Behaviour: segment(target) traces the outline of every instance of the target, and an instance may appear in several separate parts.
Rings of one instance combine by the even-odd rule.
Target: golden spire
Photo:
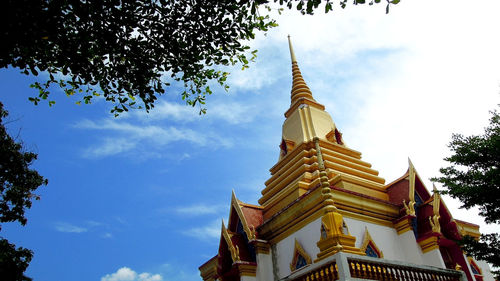
[[[291,58],[292,63],[295,62],[297,62],[294,52],[292,44],[290,39],[290,35],[288,35],[288,39],[289,47]]]
[[[315,101],[309,88],[305,82],[299,69],[290,38],[290,35],[288,35],[288,39],[291,58],[292,64],[292,73],[293,77],[291,95],[291,101],[292,105],[300,99],[305,98],[310,100]]]

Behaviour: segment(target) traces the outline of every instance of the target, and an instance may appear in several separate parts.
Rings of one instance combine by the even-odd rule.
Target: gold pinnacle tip
[[[297,62],[294,52],[290,37],[290,35],[288,35],[288,39],[289,47],[291,58],[292,63],[295,62]]]

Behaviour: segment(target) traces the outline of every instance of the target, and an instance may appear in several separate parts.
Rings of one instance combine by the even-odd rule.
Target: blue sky
[[[257,62],[245,71],[232,70],[230,93],[219,91],[208,99],[208,115],[198,116],[197,111],[183,105],[174,93],[163,96],[150,114],[134,112],[115,118],[109,113],[110,105],[98,100],[91,105],[78,105],[58,91],[54,91],[56,106],[33,105],[26,99],[36,93],[28,87],[36,78],[21,75],[15,70],[0,70],[0,99],[10,114],[9,131],[40,157],[33,166],[49,180],[49,185],[40,189],[41,199],[27,212],[28,224],[24,227],[9,223],[3,226],[1,235],[21,246],[34,250],[35,256],[26,274],[39,281],[62,280],[149,280],[200,280],[197,267],[217,252],[221,218],[227,219],[232,188],[240,200],[255,204],[269,174],[268,169],[277,162],[283,116],[290,103],[291,70],[286,35],[291,34],[300,68],[316,99],[325,106],[342,132],[347,145],[362,152],[364,157],[389,182],[405,172],[409,156],[421,177],[427,179],[438,174],[452,133],[479,134],[488,122],[488,111],[494,109],[500,100],[500,43],[497,35],[500,21],[496,14],[500,7],[497,0],[474,6],[468,1],[404,1],[385,15],[384,7],[353,7],[330,14],[307,17],[288,12],[277,18],[280,27],[256,38],[250,45],[259,50]],[[498,231],[499,226],[486,226],[471,212],[457,210],[457,203],[446,197],[446,203],[456,218],[480,223],[482,231]]]

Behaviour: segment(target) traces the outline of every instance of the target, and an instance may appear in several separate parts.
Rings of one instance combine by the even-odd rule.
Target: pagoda
[[[371,164],[362,160],[360,152],[348,147],[341,132],[325,109],[314,97],[302,75],[289,36],[288,40],[292,66],[291,105],[285,113],[278,161],[270,170],[270,177],[266,182],[257,206],[240,201],[232,192],[229,218],[227,222],[222,221],[219,247],[216,255],[199,267],[201,276],[206,281],[332,280],[454,280],[469,281],[494,280],[487,263],[468,257],[456,242],[464,235],[479,237],[479,225],[454,219],[435,187],[429,192],[410,160],[406,173],[388,185]]]

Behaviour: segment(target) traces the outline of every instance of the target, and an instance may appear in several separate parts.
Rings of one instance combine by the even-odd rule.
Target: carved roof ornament
[[[407,205],[404,199],[403,201],[403,205],[404,204],[407,215],[410,215],[415,216],[415,186],[416,172],[414,167],[410,159],[408,157],[409,167],[409,201]]]
[[[232,190],[232,195],[231,204],[232,206],[235,210],[243,227],[243,229],[247,236],[248,240],[254,240],[256,239],[256,235],[255,228],[251,229],[248,224],[241,208],[240,203],[235,194],[234,190]]]
[[[303,248],[301,244],[299,243],[297,239],[295,239],[294,249],[293,254],[292,262],[290,263],[290,267],[291,271],[293,271],[299,269],[297,266],[297,261],[298,263],[299,256],[303,256],[302,257],[307,265],[312,263],[312,259],[311,258]]]
[[[233,262],[235,262],[240,261],[239,250],[237,246],[235,248],[231,240],[232,234],[230,234],[225,226],[224,221],[223,219],[221,229],[222,234],[228,246]]]
[[[432,204],[433,210],[433,216],[428,218],[433,232],[440,233],[441,231],[440,225],[439,222],[440,217],[439,213],[439,209],[441,201],[441,199],[438,191],[435,185],[433,183],[433,200]]]
[[[434,183],[433,185],[433,209],[434,215],[438,215],[439,217],[439,210],[441,201],[441,197],[438,190],[437,189]]]
[[[256,238],[256,231],[254,226],[250,226],[250,236],[247,238],[250,240],[255,240]]]
[[[378,248],[370,234],[367,227],[365,225],[365,229],[363,241],[360,248],[362,252],[366,252],[366,248],[367,250],[368,246],[371,246],[374,251],[378,254],[379,258],[383,258],[383,252]]]

